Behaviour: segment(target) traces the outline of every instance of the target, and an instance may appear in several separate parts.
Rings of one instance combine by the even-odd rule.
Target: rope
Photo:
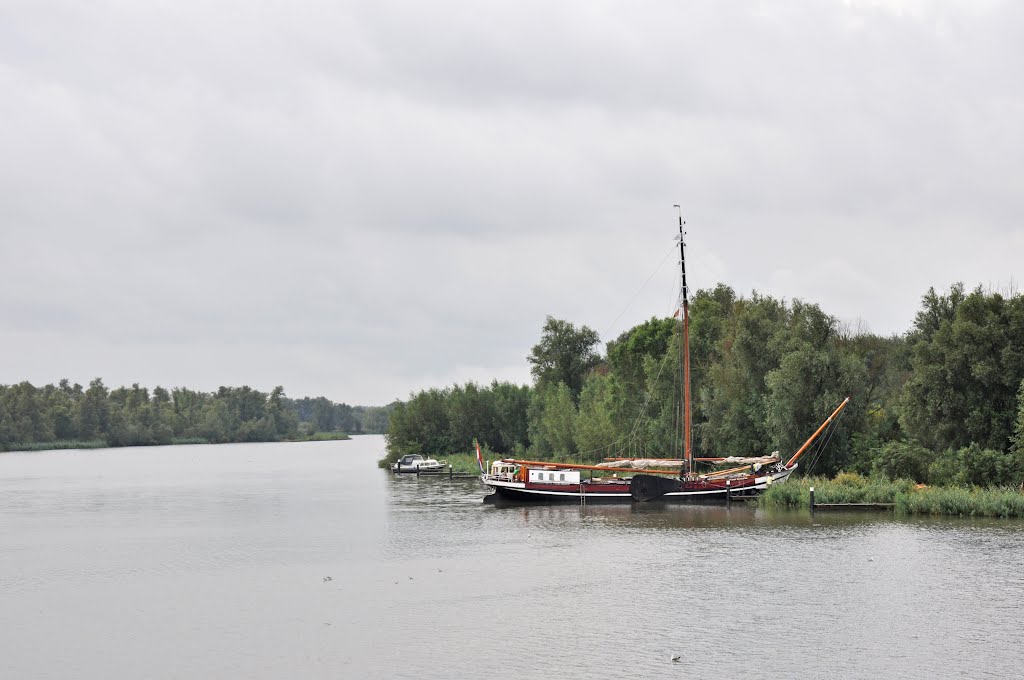
[[[637,298],[663,266],[670,256],[674,253],[674,248],[670,248],[662,260],[655,269],[627,303],[626,306],[608,325],[602,336],[607,336],[608,333],[631,306],[635,302]]]
[[[830,440],[838,428],[838,424],[845,412],[845,408],[828,426],[825,433],[826,436],[819,440],[819,444],[816,448],[805,474],[809,475],[811,471],[822,455]]]
[[[637,441],[643,441],[637,433],[645,418],[648,418],[647,413],[647,408],[653,396],[653,391],[648,390],[647,396],[634,424],[629,433],[609,445],[605,445],[586,451],[581,451],[578,453],[582,456],[601,451],[612,446],[626,442],[626,447],[633,447]],[[665,366],[667,362],[663,360],[660,366],[654,382],[658,382]]]
[[[647,410],[653,396],[653,391],[649,390],[641,409],[629,432],[619,439],[610,444],[585,451],[580,451],[579,455],[583,457],[624,444],[625,448],[632,452],[633,448],[639,445],[642,452],[650,449],[650,443],[642,439],[638,434],[641,426],[648,419]],[[609,332],[661,269],[670,256],[675,253],[675,244],[668,250],[661,261],[638,290],[634,294],[625,307],[612,321],[601,335],[605,338]],[[673,438],[672,445],[676,450],[680,450],[682,446],[681,424],[677,421],[673,430]],[[657,384],[667,362],[663,360],[660,365],[654,382]],[[676,292],[677,282],[673,282],[673,301],[678,300],[680,294]],[[681,387],[677,378],[674,382],[674,387]],[[681,410],[673,416],[681,418]]]

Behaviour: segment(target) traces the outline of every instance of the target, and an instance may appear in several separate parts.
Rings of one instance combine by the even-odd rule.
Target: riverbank
[[[51,442],[34,442],[21,444],[15,443],[0,447],[0,453],[7,452],[24,452],[58,450],[75,450],[117,448],[128,448],[162,446],[201,445],[224,443],[271,443],[266,441],[262,442],[215,442],[199,437],[188,437],[186,438],[173,438],[167,443],[139,444],[116,446],[103,439],[81,441],[77,440],[66,440]],[[276,440],[271,441],[289,442],[340,441],[352,439],[349,434],[340,432],[318,432],[309,435],[292,439]]]
[[[338,432],[317,432],[312,434],[289,441],[301,442],[314,441],[338,441],[351,439],[351,436],[346,433]]]
[[[1024,492],[1010,488],[986,488],[951,486],[947,487],[933,486],[921,487],[908,480],[893,480],[865,477],[851,473],[842,473],[834,479],[815,477],[804,478],[769,487],[757,501],[761,507],[809,508],[809,487],[815,487],[815,503],[892,503],[897,514],[908,514],[1003,518],[1024,517]]]

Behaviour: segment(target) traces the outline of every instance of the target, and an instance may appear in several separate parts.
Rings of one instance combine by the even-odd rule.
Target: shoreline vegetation
[[[64,380],[38,388],[27,382],[0,386],[0,452],[133,447],[141,446],[262,442],[344,441],[354,434],[383,434],[386,430],[392,406],[380,407],[351,406],[321,397],[289,399],[281,386],[267,393],[247,387],[222,387],[212,394],[178,387],[170,391],[158,386],[151,391],[138,385],[108,389],[98,377],[86,387]]]
[[[799,473],[835,481],[835,499],[831,482],[818,481],[822,503],[859,495],[895,504],[905,512],[1018,517],[1024,479],[1024,294],[965,289],[959,282],[943,293],[929,288],[909,331],[887,336],[873,334],[862,324],[846,325],[811,303],[759,295],[741,296],[725,285],[696,292],[689,307],[692,391],[693,447],[694,457],[791,455],[845,396],[852,400],[826,441],[803,460]],[[611,457],[682,457],[678,406],[680,387],[680,322],[672,318],[651,318],[602,345],[595,330],[549,316],[527,358],[534,381],[528,386],[496,381],[422,390],[393,406],[382,468],[408,452],[451,461],[461,471],[476,471],[471,442],[478,438],[489,460],[506,457],[592,463]],[[764,503],[804,504],[805,482],[796,478],[771,490]],[[846,472],[871,483],[843,483]],[[927,485],[927,489],[911,491],[906,485]]]
[[[905,479],[892,480],[882,477],[864,477],[854,473],[841,473],[833,479],[818,477],[803,477],[770,487],[757,500],[758,506],[766,508],[780,508],[809,509],[809,487],[815,487],[815,503],[893,503],[895,513],[906,515],[931,515],[1000,518],[1024,518],[1024,495],[1019,488],[1006,487],[938,486],[920,485]]]
[[[5,449],[0,449],[0,453],[29,452],[60,450],[86,450],[110,448],[124,448],[166,446],[207,445],[222,443],[241,443],[239,442],[213,442],[207,439],[199,437],[185,437],[183,438],[172,438],[169,442],[161,443],[126,445],[114,447],[109,445],[107,441],[103,439],[87,441],[78,441],[70,440],[50,442],[34,442],[26,444],[13,443],[7,444]],[[302,436],[292,439],[280,439],[271,441],[296,443],[351,440],[351,436],[347,433],[341,432],[317,432],[310,435]]]

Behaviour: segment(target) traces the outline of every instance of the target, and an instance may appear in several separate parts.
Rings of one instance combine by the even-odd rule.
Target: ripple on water
[[[379,436],[344,442],[123,450],[0,456],[0,629],[4,630],[3,670],[11,677],[186,677],[535,678],[706,677],[756,673],[760,677],[1005,677],[1024,662],[1016,636],[1024,522],[770,512],[736,504],[731,507],[665,505],[498,507],[481,503],[485,491],[477,481],[395,476],[374,467],[384,444]]]

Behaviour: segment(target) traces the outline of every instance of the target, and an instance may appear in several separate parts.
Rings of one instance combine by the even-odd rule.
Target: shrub
[[[929,468],[933,455],[931,451],[915,442],[894,441],[889,443],[877,450],[872,462],[872,474],[881,475],[889,479],[910,479],[921,483],[929,481]]]
[[[989,449],[984,449],[975,443],[962,449],[959,453],[964,472],[966,483],[978,486],[1007,486],[1020,484],[1022,473],[1019,456]]]

